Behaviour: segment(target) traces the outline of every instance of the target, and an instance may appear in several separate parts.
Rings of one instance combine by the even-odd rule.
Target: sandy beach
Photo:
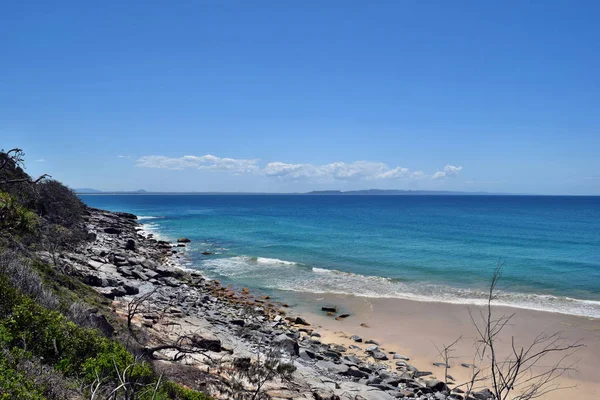
[[[470,370],[461,366],[460,363],[471,363],[473,359],[476,331],[471,322],[469,310],[476,316],[482,307],[384,298],[369,298],[345,295],[300,294],[294,294],[295,301],[294,310],[302,313],[315,326],[325,342],[333,342],[345,345],[356,344],[365,347],[364,343],[355,343],[350,339],[350,335],[360,335],[364,340],[375,339],[386,352],[396,352],[410,358],[410,364],[421,370],[431,371],[439,378],[443,378],[443,368],[434,366],[434,362],[442,361],[436,349],[448,344],[461,337],[451,360],[449,373],[458,382],[468,381]],[[504,307],[494,307],[496,315],[508,315],[514,313],[514,317],[504,330],[499,345],[501,351],[507,351],[513,335],[517,344],[528,344],[541,332],[552,334],[559,331],[566,341],[572,343],[579,341],[585,345],[564,362],[570,364],[575,363],[576,372],[571,372],[560,378],[560,385],[567,388],[543,395],[544,399],[584,398],[588,399],[600,397],[600,384],[597,379],[600,368],[600,320],[554,313]],[[319,310],[324,305],[337,305],[341,312],[351,314],[347,319],[337,320]],[[548,365],[559,360],[555,357],[548,357]]]

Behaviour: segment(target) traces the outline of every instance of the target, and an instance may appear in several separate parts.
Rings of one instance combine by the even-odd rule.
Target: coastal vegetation
[[[114,399],[206,399],[205,394],[182,386],[157,373],[153,365],[137,353],[135,349],[109,330],[103,332],[98,321],[106,322],[104,326],[118,326],[119,321],[112,319],[109,325],[107,319],[110,302],[76,278],[69,275],[59,259],[63,251],[75,248],[87,239],[87,232],[82,223],[87,208],[70,189],[46,175],[33,179],[23,169],[24,154],[19,148],[0,153],[0,399],[63,399],[67,398]]]

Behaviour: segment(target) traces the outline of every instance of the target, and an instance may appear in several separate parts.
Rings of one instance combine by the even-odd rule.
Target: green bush
[[[162,389],[161,394],[165,396],[166,399],[187,400],[207,400],[212,399],[204,393],[193,390],[182,386],[178,384],[173,382],[167,381],[162,385]]]
[[[5,350],[0,350],[0,400],[10,400],[14,399],[33,400],[44,400],[43,392],[43,388],[38,388],[35,382],[18,370],[17,365],[18,360],[27,356],[16,350],[13,354],[7,354]]]

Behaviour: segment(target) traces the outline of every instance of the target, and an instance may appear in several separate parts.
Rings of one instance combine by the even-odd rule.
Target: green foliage
[[[82,370],[86,381],[93,381],[97,376],[117,379],[117,373],[121,374],[125,371],[130,380],[138,383],[145,384],[151,383],[155,377],[153,372],[149,364],[145,362],[136,362],[135,358],[121,345],[113,341],[104,340],[101,345],[97,356],[86,360],[82,366]]]
[[[0,400],[22,399],[25,400],[44,400],[43,392],[43,388],[39,388],[33,380],[28,377],[18,369],[18,361],[28,356],[21,351],[15,350],[12,352],[0,351]]]
[[[167,381],[161,386],[161,394],[169,399],[184,400],[208,400],[211,398],[204,393],[193,390],[182,386],[173,382]]]
[[[9,277],[4,274],[0,273],[0,319],[6,317],[12,310],[14,304],[18,302],[22,296],[18,292],[18,291],[10,285]]]
[[[74,227],[77,223],[81,222],[81,219],[85,211],[85,206],[76,194],[70,189],[61,183],[55,180],[44,180],[36,185],[36,190],[38,194],[36,201],[36,207],[38,214],[50,223],[59,225],[70,228]]]
[[[0,232],[7,234],[11,234],[20,235],[26,233],[30,233],[34,230],[38,223],[38,218],[36,214],[19,204],[15,198],[9,194],[4,192],[0,192]]]
[[[25,298],[22,302],[13,308],[11,315],[0,324],[5,333],[5,337],[12,337],[12,340],[5,342],[9,347],[20,346],[35,355],[42,358],[51,365],[58,365],[60,370],[68,374],[78,371],[87,358],[97,353],[104,339],[97,332],[80,328],[57,311],[50,311],[29,299]]]

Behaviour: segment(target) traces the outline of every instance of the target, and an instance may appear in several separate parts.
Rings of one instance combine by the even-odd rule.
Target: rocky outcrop
[[[87,283],[105,296],[114,300],[114,306],[118,314],[125,318],[128,303],[136,296],[147,295],[149,299],[134,320],[135,325],[144,328],[157,344],[184,337],[187,344],[203,349],[205,355],[185,356],[179,361],[202,368],[210,358],[230,359],[234,366],[254,360],[259,353],[273,350],[297,367],[293,375],[293,385],[284,390],[280,386],[266,387],[271,398],[326,399],[381,399],[406,398],[429,399],[462,399],[460,394],[451,392],[446,383],[434,379],[430,371],[421,371],[407,363],[408,358],[395,353],[392,361],[375,340],[365,340],[357,335],[351,336],[353,342],[364,346],[351,345],[349,349],[340,345],[323,343],[318,332],[302,317],[286,317],[286,305],[273,301],[267,296],[255,296],[246,289],[236,291],[222,286],[219,282],[207,279],[198,271],[185,270],[180,267],[185,259],[185,248],[176,245],[190,243],[188,238],[180,238],[174,243],[156,239],[145,233],[133,214],[115,213],[90,208],[87,222],[89,245],[79,252],[66,255],[66,262]],[[166,349],[155,352],[165,360],[172,360],[177,354],[172,350]],[[111,327],[96,315],[98,325],[108,334],[112,334]],[[322,311],[338,313],[337,306],[325,306]],[[338,318],[345,318],[349,314],[340,314]]]

